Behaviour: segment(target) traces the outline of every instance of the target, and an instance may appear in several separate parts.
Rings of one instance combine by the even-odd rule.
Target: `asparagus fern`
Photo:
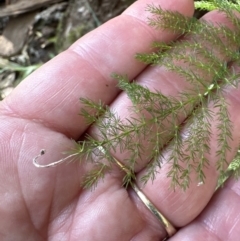
[[[166,96],[158,91],[152,91],[130,80],[124,75],[114,74],[113,77],[118,80],[118,87],[127,94],[132,103],[132,117],[123,120],[108,106],[85,99],[80,99],[86,107],[80,111],[89,124],[94,124],[98,131],[98,136],[94,138],[88,135],[83,141],[76,142],[75,148],[71,151],[80,159],[86,162],[94,162],[96,168],[88,174],[83,183],[84,187],[94,187],[116,163],[114,156],[115,152],[129,153],[124,162],[128,168],[124,170],[124,166],[120,166],[126,174],[122,181],[125,186],[129,185],[135,177],[134,171],[136,166],[136,162],[142,159],[148,149],[151,149],[147,157],[148,162],[146,174],[141,179],[145,183],[149,180],[154,180],[164,161],[170,162],[171,167],[167,175],[171,179],[173,188],[179,187],[187,189],[191,181],[191,173],[195,171],[198,183],[204,183],[206,177],[204,171],[209,166],[210,140],[212,136],[211,125],[213,119],[217,120],[217,141],[218,147],[215,154],[218,158],[216,167],[220,175],[220,184],[226,177],[227,173],[233,172],[238,175],[240,163],[239,152],[235,162],[226,170],[226,157],[231,148],[229,142],[232,138],[232,125],[228,111],[228,105],[224,97],[226,86],[238,87],[239,75],[231,71],[229,64],[233,62],[239,64],[240,56],[237,49],[240,44],[240,21],[233,11],[240,11],[239,1],[232,2],[215,0],[195,2],[197,8],[210,10],[217,9],[225,14],[235,27],[235,31],[222,25],[215,26],[207,22],[184,16],[177,12],[163,10],[160,6],[149,5],[147,9],[153,14],[148,23],[155,28],[175,32],[184,37],[175,42],[167,43],[153,42],[156,51],[149,54],[137,54],[136,59],[150,65],[164,66],[167,70],[180,76],[188,82],[190,87],[176,96]],[[166,161],[162,153],[163,148],[170,153]],[[184,125],[178,116],[184,113]],[[185,129],[189,130],[186,137],[182,133]],[[134,113],[141,114],[141,118],[135,118]],[[212,111],[211,105],[216,111]]]
[[[196,9],[204,10],[209,11],[216,10],[214,9],[219,9],[219,6],[218,1],[214,0],[208,0],[202,1],[204,0],[198,0],[200,1],[195,1],[195,3],[194,4]],[[228,8],[235,9],[239,11],[240,11],[240,1],[238,0],[234,0],[232,1],[221,1],[223,2],[221,6],[220,7],[226,6],[226,4]]]

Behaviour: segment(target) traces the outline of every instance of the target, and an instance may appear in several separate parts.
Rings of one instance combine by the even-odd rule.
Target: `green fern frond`
[[[197,9],[205,11],[210,11],[215,10],[217,6],[212,2],[214,1],[210,1],[211,0],[207,1],[195,1],[194,3],[195,9]]]
[[[234,176],[234,177],[238,179],[240,176],[240,150],[238,150],[236,155],[234,159],[230,165],[229,166],[227,170],[227,172],[232,172]]]
[[[148,11],[152,14],[152,16],[148,21],[149,25],[154,27],[158,29],[163,29],[172,31],[179,34],[183,34],[187,32],[191,32],[194,26],[198,23],[197,19],[193,18],[187,17],[177,12],[170,11],[166,10],[164,10],[159,6],[157,7],[153,5],[148,5],[147,10]]]
[[[219,110],[216,115],[218,123],[217,125],[218,135],[217,141],[218,143],[218,149],[216,152],[218,158],[217,165],[217,170],[219,170],[220,174],[220,179],[222,174],[223,176],[228,164],[226,158],[227,152],[231,152],[231,148],[228,141],[232,140],[232,123],[229,118],[228,107],[227,109],[228,105],[225,100],[224,97],[220,94],[219,94],[217,99],[214,104],[215,108],[219,108]]]
[[[217,189],[223,186],[226,181],[230,177],[234,177],[235,179],[239,179],[240,177],[240,150],[238,150],[235,156],[235,157],[228,167],[226,171],[219,177],[218,182]]]
[[[109,167],[106,165],[101,163],[97,163],[94,169],[87,174],[83,180],[82,185],[83,188],[86,189],[94,189],[97,185],[100,180],[103,180],[105,176],[107,171],[109,171]]]
[[[234,10],[240,11],[240,1],[238,0],[233,2],[225,0],[208,0],[204,1],[200,0],[202,1],[195,1],[194,3],[195,9],[203,10],[206,11],[210,11],[223,8],[223,7],[227,7],[231,9],[236,9]]]
[[[198,175],[198,182],[205,183],[204,169],[209,166],[210,160],[207,159],[206,155],[210,153],[210,139],[212,135],[211,130],[211,123],[213,119],[213,114],[209,108],[208,101],[204,101],[201,105],[201,107],[193,111],[192,120],[188,123],[189,127],[188,136],[186,140],[186,146],[187,146],[185,150],[188,154],[184,160],[188,165],[191,165]],[[192,165],[191,162],[189,162],[192,161]]]
[[[239,82],[239,74],[232,73],[230,66],[234,60],[234,65],[240,65],[240,56],[237,49],[240,44],[240,28],[233,30],[222,25],[215,26],[207,22],[184,16],[177,12],[167,11],[149,4],[147,9],[153,14],[148,23],[154,27],[168,30],[185,36],[181,41],[166,43],[153,43],[154,52],[149,54],[137,54],[136,58],[144,63],[164,67],[167,71],[175,74],[185,80],[190,87],[176,96],[167,96],[159,91],[151,91],[147,88],[129,80],[127,76],[116,74],[112,75],[118,82],[119,89],[127,94],[132,103],[132,107],[129,110],[132,115],[124,120],[102,102],[96,103],[90,100],[80,99],[85,107],[81,110],[81,114],[89,124],[94,123],[97,131],[94,137],[86,136],[84,141],[76,143],[74,150],[78,157],[82,157],[88,162],[96,163],[96,168],[88,174],[83,184],[87,187],[95,186],[111,168],[116,163],[115,154],[119,152],[127,156],[123,161],[127,169],[121,167],[125,174],[122,185],[129,186],[136,177],[134,171],[138,161],[148,161],[146,173],[142,178],[143,183],[154,179],[161,168],[163,162],[169,162],[169,169],[168,176],[171,180],[171,186],[175,189],[179,187],[186,190],[191,182],[191,174],[193,171],[199,183],[205,183],[205,171],[211,161],[207,158],[211,152],[210,147],[210,140],[212,136],[212,122],[217,120],[217,141],[218,147],[216,152],[217,162],[216,168],[219,172],[221,181],[226,175],[226,157],[231,148],[229,144],[232,137],[232,125],[228,111],[228,104],[224,98],[224,89],[228,86],[237,87]],[[236,4],[224,1],[212,0],[214,1],[203,1],[201,7],[216,8],[225,13],[235,26],[239,26],[239,21],[232,11],[237,9]],[[239,173],[240,157],[229,167],[233,172]],[[166,160],[162,152],[163,147],[167,153]],[[210,106],[215,107],[216,113],[211,111]],[[188,135],[184,136],[186,128]],[[180,121],[179,114],[183,117]],[[183,118],[188,124],[183,122]]]
[[[183,142],[179,126],[175,125],[177,126],[174,129],[174,137],[168,148],[170,153],[170,154],[167,161],[171,163],[171,166],[169,172],[167,173],[167,177],[171,178],[171,186],[175,191],[176,187],[180,187],[185,190],[187,187],[189,182],[185,182],[185,181],[188,177],[189,176],[184,176],[183,173],[185,169],[182,162],[180,161],[184,159],[183,144]]]
[[[80,98],[81,103],[84,105],[84,108],[81,109],[80,115],[83,116],[86,121],[88,125],[92,124],[97,121],[99,116],[101,116],[106,112],[106,108],[107,108],[100,100],[99,103],[97,103],[91,100],[83,98]]]

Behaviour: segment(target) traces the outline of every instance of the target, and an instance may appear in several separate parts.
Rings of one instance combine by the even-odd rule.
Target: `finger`
[[[175,39],[176,35],[163,31],[159,33],[147,25],[146,20],[149,15],[145,10],[148,0],[141,0],[134,4],[120,16],[111,20],[102,26],[86,35],[74,44],[67,50],[50,61],[30,76],[17,87],[12,94],[1,103],[1,113],[22,118],[35,120],[72,138],[76,138],[84,132],[87,127],[83,119],[78,113],[82,106],[79,102],[80,97],[88,98],[94,101],[101,101],[108,104],[113,100],[119,91],[116,87],[116,81],[110,77],[112,72],[125,73],[132,78],[139,74],[144,68],[144,65],[134,60],[134,53],[150,51],[149,45],[153,40],[168,41]],[[157,0],[153,3],[159,4],[166,9],[177,10],[189,16],[192,12],[192,0],[184,0],[180,2],[172,1]]]
[[[187,114],[190,114],[195,105],[187,105],[177,112],[175,119],[176,119],[176,123],[172,124],[171,118],[174,118],[170,115],[164,120],[160,120],[155,124],[151,123],[148,127],[149,130],[147,134],[143,134],[144,132],[140,131],[135,135],[135,128],[132,128],[133,136],[130,144],[126,141],[125,145],[133,150],[122,150],[120,147],[116,146],[114,152],[114,156],[127,166],[133,167],[134,171],[137,172],[146,166],[152,158],[151,153],[154,148],[160,150],[163,148],[172,136],[171,135],[173,126],[181,124],[186,118]],[[183,102],[183,97],[179,93],[193,93],[193,89],[196,88],[197,81],[191,83],[178,74],[170,71],[164,66],[148,66],[136,79],[137,84],[146,87],[154,92],[158,91],[168,97],[175,97]],[[124,91],[114,101],[111,105],[111,108],[116,116],[124,122],[126,120],[133,120],[131,121],[140,120],[144,115],[146,122],[152,116],[147,112],[133,112],[131,108],[133,104],[128,96]],[[201,21],[207,21],[217,27],[219,23],[225,25],[231,28],[231,25],[224,15],[216,12],[211,12],[203,17]],[[210,50],[219,61],[226,62],[230,61],[229,56],[223,54],[217,49]],[[197,75],[202,75],[202,79],[207,83],[211,83],[213,76],[212,74],[201,73],[201,69],[197,68],[192,71]],[[99,139],[102,137],[98,127],[94,127],[91,132],[95,139]],[[192,68],[191,64],[180,61],[173,61],[176,65],[188,69]],[[196,36],[189,35],[185,41],[191,42],[196,40]],[[209,66],[209,60],[200,56],[197,58],[202,58],[201,63]],[[129,158],[134,150],[137,150],[140,155],[130,159]],[[195,56],[195,49],[189,49],[189,56]],[[157,139],[156,134],[157,132],[161,135],[161,139],[156,147]],[[203,93],[207,90],[203,88],[201,91],[199,86],[199,92],[193,94],[197,97],[198,93]],[[125,138],[123,133],[123,137],[119,139],[124,143]],[[236,50],[236,46],[229,46],[232,50]],[[111,142],[111,137],[114,141],[115,136],[110,137],[108,141]],[[206,49],[211,48],[211,46],[206,46]],[[200,43],[205,47],[206,43]],[[107,131],[111,134],[111,128]],[[133,158],[133,166],[131,162]],[[158,108],[161,108],[160,103]],[[161,125],[158,123],[161,121]],[[129,127],[129,133],[131,130]],[[109,120],[108,116],[106,119]]]
[[[165,178],[174,167],[174,163],[169,160],[174,149],[169,148],[169,149],[162,153],[164,163],[161,169],[156,170],[158,173],[153,183],[150,181],[143,187],[143,191],[173,224],[178,227],[184,226],[195,218],[205,207],[214,193],[219,175],[219,173],[216,169],[217,164],[219,161],[219,156],[216,154],[219,149],[224,148],[219,143],[219,118],[218,120],[219,107],[215,107],[211,102],[209,107],[212,112],[214,117],[211,121],[210,126],[211,137],[209,143],[209,153],[205,152],[203,154],[209,162],[203,169],[206,178],[204,185],[199,185],[198,180],[198,174],[192,168],[190,178],[190,186],[184,191],[178,189],[174,190],[170,188],[171,182],[171,178]],[[227,105],[230,121],[231,119],[232,125],[231,133],[232,139],[228,139],[228,143],[231,148],[224,153],[223,168],[226,168],[228,163],[232,161],[235,155],[239,145],[240,133],[240,114],[236,111],[239,107],[239,103],[240,89],[229,86],[224,90],[224,103],[228,103]],[[191,155],[186,148],[187,144],[188,129],[184,129],[182,134],[187,137],[183,141],[183,155]],[[141,176],[145,175],[147,170],[143,170],[138,176],[139,185],[141,185]],[[195,165],[194,163],[201,163],[198,155],[195,160],[191,160],[190,164]],[[181,161],[183,161],[179,155],[179,163],[184,169],[186,163]],[[233,73],[239,73],[240,68],[235,66],[234,67]],[[179,181],[181,181],[179,176]]]
[[[239,215],[240,201],[240,191],[239,193],[240,181],[231,180],[226,183],[226,185],[216,193],[206,208],[197,219],[185,227],[179,230],[176,235],[171,238],[170,241],[184,240],[188,241],[192,240],[199,241],[203,240],[215,241],[219,240],[234,241],[239,239],[239,233],[240,219]]]

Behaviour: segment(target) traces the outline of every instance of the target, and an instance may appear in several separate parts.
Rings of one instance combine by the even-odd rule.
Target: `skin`
[[[147,25],[146,20],[149,15],[145,10],[146,3],[153,3],[163,8],[180,12],[188,16],[193,15],[193,2],[189,0],[157,0],[153,1],[139,0],[121,15],[88,34],[73,44],[70,48],[47,63],[19,85],[10,96],[0,103],[0,197],[0,240],[6,241],[19,240],[29,241],[52,240],[82,240],[86,241],[99,240],[134,241],[161,240],[167,235],[161,225],[139,200],[131,189],[125,190],[121,185],[122,173],[117,168],[100,183],[94,191],[84,190],[80,187],[81,178],[91,167],[74,162],[47,169],[39,169],[32,165],[32,160],[43,148],[47,149],[46,155],[41,158],[41,162],[46,164],[62,158],[62,152],[73,146],[71,139],[79,139],[88,128],[82,117],[77,114],[82,106],[78,99],[82,97],[98,101],[100,99],[116,110],[119,116],[128,117],[129,113],[126,110],[130,103],[123,92],[119,95],[115,80],[110,77],[110,73],[114,72],[127,74],[131,80],[135,78],[140,84],[157,89],[168,95],[175,95],[180,88],[186,88],[186,82],[177,76],[174,84],[169,80],[173,77],[162,68],[147,67],[133,59],[136,52],[148,52],[150,44],[155,40],[162,41],[174,40],[178,35],[166,31],[155,30]],[[230,180],[224,188],[214,193],[218,173],[213,169],[216,157],[212,154],[210,168],[206,170],[206,185],[199,186],[193,181],[186,192],[169,190],[170,180],[165,177],[169,166],[164,164],[154,183],[147,183],[143,191],[179,231],[170,240],[174,241],[179,240],[238,240],[240,223],[239,208],[240,182]],[[224,96],[231,105],[229,108],[230,116],[233,123],[233,137],[232,146],[237,147],[240,136],[240,113],[235,111],[239,106],[240,89],[229,89]],[[230,25],[221,13],[213,12],[205,16],[205,20]],[[139,178],[144,174],[147,160],[135,166]],[[212,127],[213,135],[210,148],[216,148],[216,124],[213,120]],[[233,159],[235,147],[228,155],[228,162]],[[93,136],[97,131],[93,127],[90,131]],[[115,156],[121,161],[124,157],[120,155]],[[240,71],[235,66],[234,72]]]

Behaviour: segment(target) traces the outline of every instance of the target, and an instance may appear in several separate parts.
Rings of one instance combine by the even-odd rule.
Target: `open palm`
[[[153,1],[139,0],[121,15],[88,34],[74,44],[67,50],[46,64],[30,76],[17,87],[11,95],[0,104],[0,197],[0,240],[6,241],[73,240],[93,241],[98,240],[135,241],[162,240],[166,235],[164,228],[146,208],[131,189],[127,190],[122,187],[122,173],[117,169],[105,177],[104,181],[99,183],[95,191],[83,190],[80,185],[82,178],[91,167],[74,162],[49,169],[39,169],[32,165],[32,160],[43,148],[48,151],[41,159],[41,163],[49,163],[62,158],[62,153],[72,147],[72,139],[78,140],[86,131],[88,127],[81,116],[77,115],[81,107],[80,96],[113,105],[120,116],[128,116],[128,107],[130,103],[124,93],[119,94],[114,80],[109,76],[113,72],[128,74],[131,79],[136,78],[139,83],[154,89],[158,89],[167,94],[173,95],[185,85],[179,77],[173,85],[169,80],[171,76],[164,69],[155,67],[147,67],[133,59],[136,52],[150,52],[149,46],[154,40],[165,41],[174,40],[178,35],[164,31],[157,31],[148,26],[146,22],[148,15],[145,9],[147,3],[161,4],[162,8],[180,12],[189,16],[193,15],[193,4],[191,0],[172,1],[157,0]],[[177,227],[184,227],[170,240],[222,240],[238,240],[239,232],[236,228],[239,224],[240,217],[236,212],[239,208],[240,183],[230,181],[223,190],[218,192],[207,206],[214,193],[218,174],[212,169],[207,171],[207,184],[197,188],[193,184],[185,193],[179,190],[175,192],[169,188],[169,181],[166,177],[165,167],[154,182],[147,184],[143,190],[164,215]],[[234,139],[240,139],[240,114],[232,111],[234,122]],[[221,14],[214,12],[207,15],[205,19],[218,21],[225,25],[226,20]],[[229,94],[228,98],[234,108],[239,107],[239,100]],[[136,170],[141,176],[147,163],[138,163]],[[225,217],[231,217],[227,222]],[[234,141],[231,145],[238,145]],[[217,215],[221,221],[216,220]]]

